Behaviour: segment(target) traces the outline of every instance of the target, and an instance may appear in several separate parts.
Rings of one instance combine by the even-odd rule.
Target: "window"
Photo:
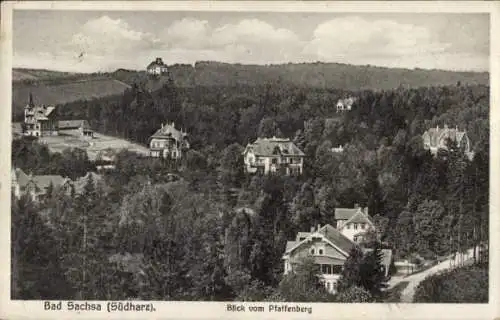
[[[271,162],[273,163],[271,164],[277,164],[277,158],[273,158]]]
[[[313,256],[315,253],[315,249],[313,248],[311,248],[310,252]]]
[[[342,272],[342,266],[340,265],[333,265],[332,268],[332,274],[341,274]]]
[[[318,249],[319,255],[323,255],[324,251],[323,249],[319,249],[319,251]]]
[[[331,291],[331,283],[330,282],[326,282],[328,292],[329,291]]]
[[[354,242],[358,242],[358,236],[354,236],[353,238]]]
[[[346,229],[350,229],[351,224],[347,224],[346,227]]]
[[[357,230],[358,228],[358,224],[356,223],[354,223],[354,230]]]
[[[301,237],[300,236],[299,241],[301,241],[305,240],[305,237]]]
[[[321,270],[322,274],[332,274],[332,270],[333,270],[331,265],[322,264],[321,266]]]
[[[365,223],[361,223],[361,229],[365,229]]]

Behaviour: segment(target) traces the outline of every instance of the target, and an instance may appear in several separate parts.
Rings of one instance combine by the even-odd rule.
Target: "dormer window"
[[[324,250],[323,249],[319,249],[318,252],[319,255],[323,255],[324,254]]]
[[[315,248],[311,248],[310,253],[312,254],[310,255],[315,255]]]
[[[299,241],[301,241],[305,240],[305,237],[301,237],[300,236]]]

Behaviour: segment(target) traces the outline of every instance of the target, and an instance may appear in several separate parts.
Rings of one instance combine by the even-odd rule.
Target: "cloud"
[[[161,41],[152,34],[134,30],[124,21],[120,19],[112,19],[107,16],[102,17],[88,21],[82,26],[81,31],[73,35],[68,46],[70,48],[84,52],[88,55],[104,56],[121,55],[125,55],[134,52],[156,48],[161,45]]]
[[[209,35],[211,28],[207,20],[199,20],[192,18],[182,18],[184,19],[174,21],[165,31],[162,35],[162,37],[169,47],[172,47],[188,49],[203,49],[208,47],[210,42],[209,39]]]
[[[273,25],[273,23],[253,18],[249,18],[220,25],[214,24],[207,20],[188,17],[174,21],[163,28],[151,28],[151,33],[141,30],[131,25],[122,18],[113,19],[106,15],[89,20],[74,30],[62,44],[41,48],[36,53],[42,52],[44,62],[31,52],[15,52],[15,65],[26,67],[41,64],[61,70],[82,71],[107,71],[120,68],[143,69],[153,57],[162,57],[167,64],[182,63],[193,63],[200,60],[213,60],[232,63],[253,63],[258,64],[319,61],[411,68],[433,68],[483,70],[488,70],[488,56],[480,52],[475,52],[467,45],[468,51],[461,50],[456,46],[458,35],[443,37],[443,31],[435,32],[433,27],[380,19],[375,21],[369,17],[351,16],[340,17],[319,23],[310,34]],[[49,34],[57,40],[58,34],[53,32]],[[83,51],[83,59],[78,58]]]
[[[314,31],[312,39],[304,48],[304,53],[316,56],[321,59],[342,61],[349,60],[354,61],[364,59],[364,63],[368,63],[372,60],[379,60],[382,56],[386,58],[388,62],[395,57],[399,57],[411,55],[416,56],[423,54],[438,54],[444,52],[451,44],[438,41],[426,27],[400,23],[388,20],[380,20],[370,21],[353,15],[352,17],[343,17],[327,21],[318,25]]]

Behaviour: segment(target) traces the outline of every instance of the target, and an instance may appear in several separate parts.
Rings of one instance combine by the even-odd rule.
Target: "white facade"
[[[245,169],[248,173],[274,174],[293,175],[301,175],[303,171],[303,164],[304,153],[288,139],[278,138],[274,137],[272,138],[259,138],[253,144],[248,144],[243,153]]]

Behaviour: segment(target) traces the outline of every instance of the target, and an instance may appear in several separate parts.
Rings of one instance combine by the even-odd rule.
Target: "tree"
[[[434,256],[444,252],[439,252],[440,243],[442,243],[441,237],[443,237],[441,232],[440,223],[445,213],[444,207],[437,201],[430,201],[426,200],[420,203],[414,216],[415,230],[415,242],[418,252],[425,256]],[[446,240],[446,232],[444,232],[444,237]]]
[[[13,199],[12,203],[11,252],[12,256],[11,263],[12,276],[11,299],[34,300],[46,300],[67,299],[75,296],[73,289],[65,278],[64,273],[59,264],[60,248],[51,231],[40,217],[29,198],[23,196],[20,200]]]
[[[306,257],[299,261],[294,271],[284,276],[280,283],[277,290],[279,295],[284,301],[305,302],[324,302],[331,301],[332,298],[321,282],[321,274],[318,265],[315,264],[312,257]]]
[[[356,286],[352,286],[343,291],[336,295],[335,300],[335,302],[342,303],[362,303],[371,302],[373,298],[372,298],[371,294],[367,290],[362,287]]]
[[[265,117],[260,121],[258,131],[258,137],[265,138],[278,137],[282,137],[282,133],[277,123],[273,118],[269,117]]]
[[[220,179],[223,185],[230,188],[233,187],[239,187],[244,179],[244,168],[242,152],[243,152],[243,148],[240,144],[233,143],[223,150],[222,155],[220,169]]]
[[[386,286],[385,274],[382,265],[382,257],[383,253],[378,246],[364,255],[360,248],[354,247],[350,252],[349,256],[344,264],[342,273],[337,285],[337,290],[339,294],[342,294],[353,287],[361,287],[368,291],[373,298],[380,298],[382,291]]]

